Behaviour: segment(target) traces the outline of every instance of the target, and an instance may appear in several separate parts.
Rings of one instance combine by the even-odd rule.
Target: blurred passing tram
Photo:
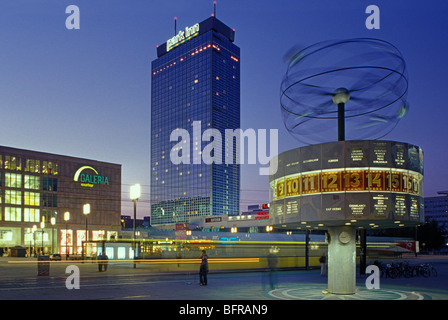
[[[307,245],[303,234],[303,240],[296,236],[294,241],[276,240],[245,240],[233,234],[229,236],[220,236],[215,239],[201,239],[179,240],[166,238],[160,239],[116,240],[91,242],[90,245],[96,246],[95,254],[100,254],[104,248],[109,258],[109,262],[117,264],[135,263],[142,267],[146,266],[155,271],[197,271],[200,263],[201,251],[206,250],[208,257],[210,272],[251,271],[264,271],[268,266],[268,255],[275,255],[277,259],[277,268],[281,270],[320,267],[319,259],[323,254],[327,254],[327,243],[325,235],[312,235]],[[414,245],[412,241],[395,238],[367,237],[367,259],[372,262],[376,259],[391,258],[397,258],[404,254],[413,254]],[[359,263],[359,244],[357,250],[357,258]],[[136,259],[134,259],[134,252],[137,252]]]

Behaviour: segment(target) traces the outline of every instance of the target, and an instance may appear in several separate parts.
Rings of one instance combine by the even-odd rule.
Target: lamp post
[[[66,253],[66,259],[67,261],[69,256],[68,239],[68,229],[67,224],[68,226],[68,222],[70,219],[70,212],[66,211],[64,214],[64,220],[66,223],[65,233],[66,233],[65,245]]]
[[[137,247],[135,242],[136,234],[136,220],[137,202],[141,195],[141,188],[140,184],[135,184],[130,187],[130,197],[131,199],[134,203],[134,210],[133,229],[133,236],[134,256],[134,268],[136,268],[135,259],[135,258],[137,254]]]
[[[35,249],[36,244],[35,237],[35,232],[37,229],[37,225],[33,225],[32,231],[33,235],[33,250],[35,255],[36,251],[36,247]]]
[[[44,234],[45,222],[42,220],[40,224],[40,226],[42,230],[42,255],[44,255]]]
[[[85,215],[86,219],[86,225],[85,242],[85,248],[87,249],[88,231],[88,224],[87,217],[89,213],[90,215],[90,210],[91,208],[89,203],[83,205],[83,214]],[[83,256],[83,260],[84,258],[84,254],[88,253],[84,250],[84,246],[83,246],[82,250]]]
[[[35,228],[34,230],[34,226],[33,228],[27,228],[27,232],[29,237],[29,257],[33,256],[32,255],[32,242],[34,234]]]
[[[338,107],[338,141],[345,141],[345,104],[349,101],[350,97],[349,91],[347,89],[343,88],[338,88],[340,89],[336,89],[333,95],[333,101]]]
[[[50,220],[50,222],[52,226],[52,232],[51,249],[51,253],[54,253],[54,245],[53,247],[54,241],[54,226],[56,222],[56,218],[54,217],[53,216]]]

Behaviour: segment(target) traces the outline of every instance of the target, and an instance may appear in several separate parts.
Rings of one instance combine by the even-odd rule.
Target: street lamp
[[[29,239],[29,244],[30,242],[29,249],[29,257],[32,257],[32,243],[34,239],[34,235],[35,229],[34,227],[38,228],[35,226],[32,228],[27,228],[27,231]]]
[[[66,253],[66,260],[68,260],[69,253],[68,242],[68,222],[70,219],[70,212],[66,211],[64,214],[64,220],[66,223],[65,233],[66,233],[65,245]]]
[[[44,255],[44,234],[45,222],[42,220],[40,224],[40,226],[42,230],[42,255]]]
[[[134,239],[135,241],[136,223],[136,211],[137,202],[141,195],[141,188],[140,184],[135,184],[130,187],[130,198],[134,203],[134,218],[133,225]]]
[[[136,234],[136,216],[137,206],[137,202],[141,195],[141,188],[140,184],[135,184],[130,187],[130,198],[134,203],[134,210],[133,229],[133,233],[134,259],[135,261],[135,259],[137,251],[137,247],[135,242]],[[134,268],[136,268],[136,264],[134,262]]]
[[[54,245],[53,247],[54,241],[54,226],[56,222],[56,218],[55,217],[51,217],[50,222],[52,226],[52,233],[51,248],[51,252],[54,253],[53,251],[54,249]]]
[[[87,217],[89,213],[90,215],[90,209],[91,211],[90,203],[89,205],[88,203],[83,205],[83,214],[85,215],[86,219],[86,228],[85,239],[86,249],[87,249],[88,231],[88,224]],[[83,254],[84,254],[88,253],[84,250],[84,245],[82,249]]]
[[[37,225],[33,225],[32,231],[33,233],[33,246],[34,256],[36,252],[36,247],[35,249],[36,244],[35,237],[35,233],[37,229]]]

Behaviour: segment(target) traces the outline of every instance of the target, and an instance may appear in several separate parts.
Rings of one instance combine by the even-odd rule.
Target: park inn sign
[[[171,38],[167,40],[166,45],[166,51],[168,51],[180,44],[190,39],[195,36],[199,33],[199,27],[200,29],[199,23],[196,23],[196,24],[190,27],[186,27],[185,30],[181,30],[178,34]]]
[[[97,170],[90,166],[83,166],[77,170],[74,176],[74,181],[79,182],[82,187],[89,187],[91,188],[95,186],[93,185],[109,185],[109,179],[107,176],[103,176],[99,174]]]

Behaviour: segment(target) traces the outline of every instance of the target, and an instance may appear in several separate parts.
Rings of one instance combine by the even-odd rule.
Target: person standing
[[[322,256],[319,259],[319,260],[321,267],[321,277],[325,277],[326,275],[326,270],[327,260],[325,252],[324,252]]]
[[[205,250],[202,250],[202,254],[201,261],[200,269],[199,273],[200,277],[200,283],[198,283],[202,286],[207,285],[207,275],[209,270],[208,267],[208,257]]]
[[[103,253],[98,256],[98,264],[99,272],[106,271],[107,271],[108,263],[108,256],[104,253]]]

